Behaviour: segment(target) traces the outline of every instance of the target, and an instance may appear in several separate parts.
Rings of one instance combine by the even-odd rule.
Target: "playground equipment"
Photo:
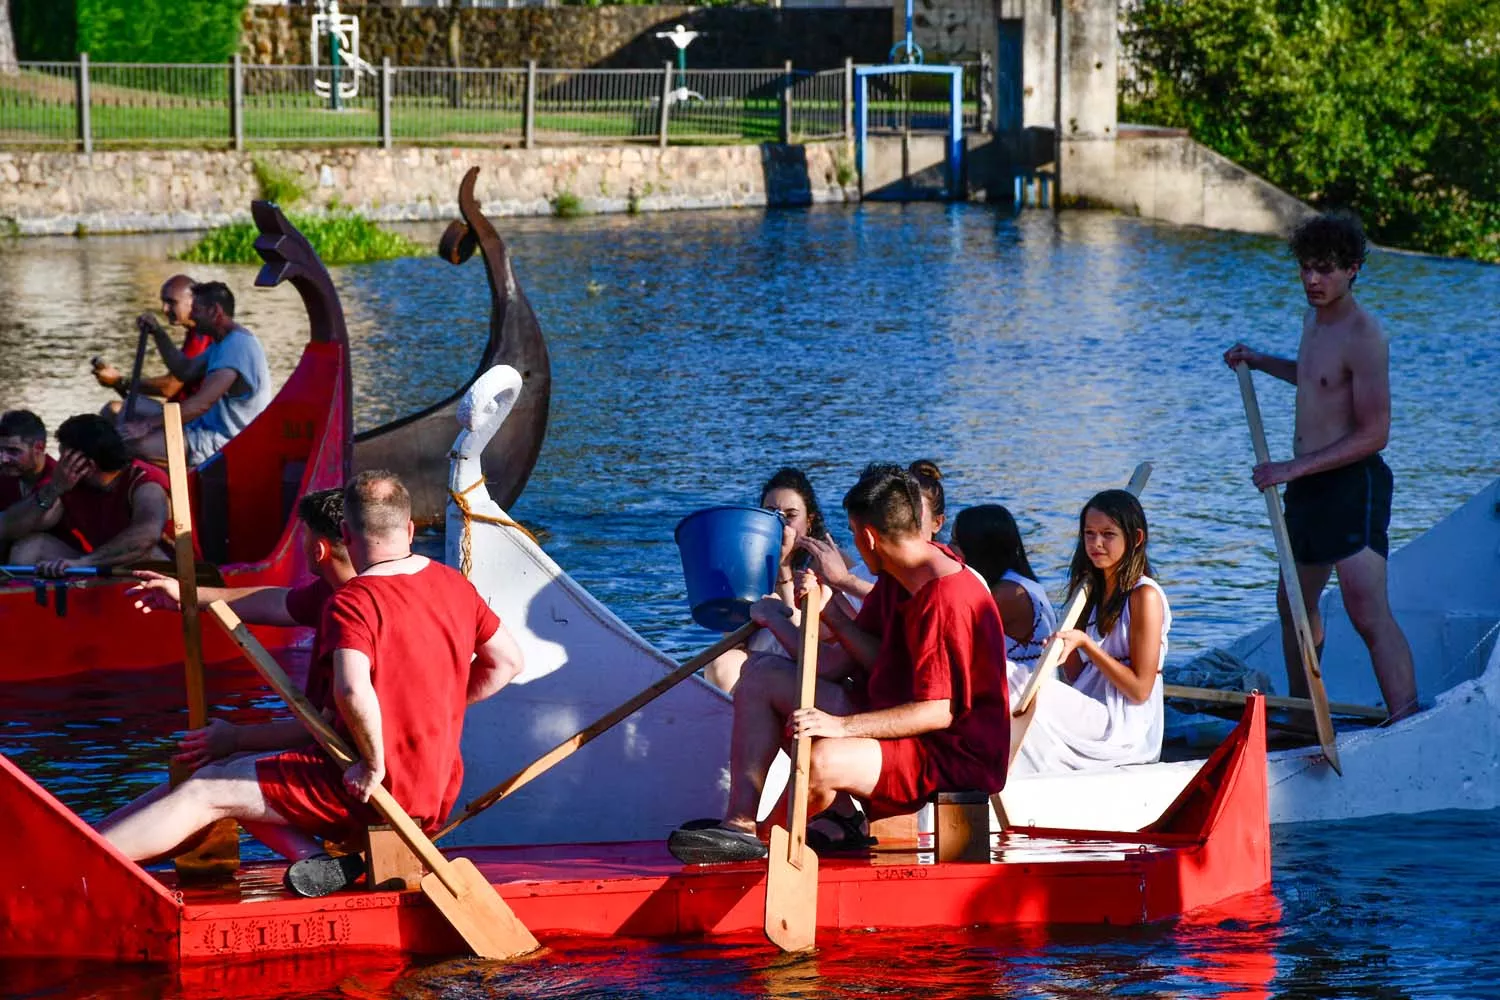
[[[655,32],[656,38],[669,40],[675,47],[677,54],[678,86],[668,94],[669,103],[678,103],[694,98],[700,101],[704,100],[702,95],[689,89],[686,84],[686,49],[691,42],[705,33],[686,29],[683,24],[677,24],[671,32]]]
[[[358,97],[359,79],[361,73],[374,77],[376,69],[359,56],[359,20],[357,16],[340,14],[337,0],[317,0],[318,13],[313,15],[310,37],[311,63],[314,69],[313,89],[317,95],[328,99],[330,110],[341,110],[342,102]],[[321,53],[326,51],[328,58],[328,76],[324,79],[318,75]]]

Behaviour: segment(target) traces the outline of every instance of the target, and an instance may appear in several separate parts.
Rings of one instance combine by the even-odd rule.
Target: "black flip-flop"
[[[694,822],[691,829],[686,825],[674,831],[668,838],[667,846],[670,853],[680,862],[697,865],[753,861],[763,859],[768,855],[768,847],[753,833],[725,828],[715,819],[712,826],[700,827]]]
[[[284,876],[284,887],[295,895],[307,898],[317,898],[351,888],[365,873],[366,868],[362,855],[355,853],[332,857],[325,853],[300,860],[289,866]]]
[[[878,839],[869,835],[860,828],[861,816],[845,816],[829,808],[811,818],[805,836],[805,843],[821,856],[834,854],[866,851],[878,844]],[[836,839],[820,830],[813,828],[810,824],[820,819],[826,820],[838,826],[840,834]]]

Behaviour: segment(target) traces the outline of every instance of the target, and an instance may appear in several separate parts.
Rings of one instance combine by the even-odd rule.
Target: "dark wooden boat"
[[[442,523],[448,499],[448,447],[453,437],[457,405],[477,377],[498,363],[511,366],[522,375],[523,387],[509,419],[485,452],[483,467],[491,496],[503,507],[510,507],[520,494],[534,466],[545,435],[550,402],[550,361],[540,325],[515,275],[509,249],[481,210],[474,193],[479,167],[469,169],[460,185],[459,206],[464,221],[451,224],[439,248],[441,257],[460,265],[478,248],[484,259],[492,301],[489,339],[473,375],[449,397],[421,411],[355,436],[354,469],[386,468],[401,475],[412,495],[414,520],[422,527]]]
[[[251,213],[261,233],[254,245],[264,261],[255,285],[268,288],[289,280],[300,294],[309,315],[311,335],[295,370],[265,411],[221,451],[190,474],[194,522],[205,560],[219,565],[226,587],[286,586],[309,578],[294,505],[304,492],[341,485],[349,476],[352,434],[346,327],[340,302],[327,271],[307,241],[272,203],[254,202]],[[0,682],[28,681],[88,672],[143,670],[182,662],[182,630],[176,615],[142,615],[124,595],[132,579],[0,585],[0,636],[4,637]],[[235,656],[235,647],[214,630],[204,630],[205,659],[211,662]],[[270,648],[284,647],[296,638],[294,630],[256,629]]]
[[[1109,833],[1023,828],[992,836],[988,860],[936,862],[930,849],[878,850],[867,856],[821,860],[816,918],[820,930],[947,929],[980,925],[1135,925],[1164,920],[1264,888],[1271,878],[1263,701],[1252,697],[1240,724],[1156,822],[1139,831]],[[0,858],[7,859],[7,893],[0,900],[0,957],[96,958],[118,962],[233,963],[282,955],[369,952],[403,955],[460,953],[463,945],[422,891],[350,891],[316,899],[297,899],[281,887],[285,862],[247,863],[228,884],[206,887],[182,885],[171,871],[149,872],[130,862],[8,759],[0,755]],[[573,936],[671,938],[758,934],[764,922],[765,862],[683,867],[656,842],[461,848],[543,943]]]

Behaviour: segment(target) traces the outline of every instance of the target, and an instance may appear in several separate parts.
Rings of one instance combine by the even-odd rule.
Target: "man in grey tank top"
[[[226,285],[216,281],[193,285],[192,318],[196,329],[207,332],[214,342],[203,355],[186,362],[189,376],[185,381],[202,380],[199,390],[181,404],[190,464],[198,465],[215,454],[267,407],[274,395],[264,350],[256,337],[234,321],[235,298]],[[154,415],[126,423],[121,434],[141,458],[162,462],[167,455],[161,415]]]

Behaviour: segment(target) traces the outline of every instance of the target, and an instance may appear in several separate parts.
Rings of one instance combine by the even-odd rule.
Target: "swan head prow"
[[[457,409],[457,421],[471,435],[487,443],[500,428],[513,407],[522,388],[522,377],[516,369],[508,365],[496,365],[478,377],[460,400]]]

